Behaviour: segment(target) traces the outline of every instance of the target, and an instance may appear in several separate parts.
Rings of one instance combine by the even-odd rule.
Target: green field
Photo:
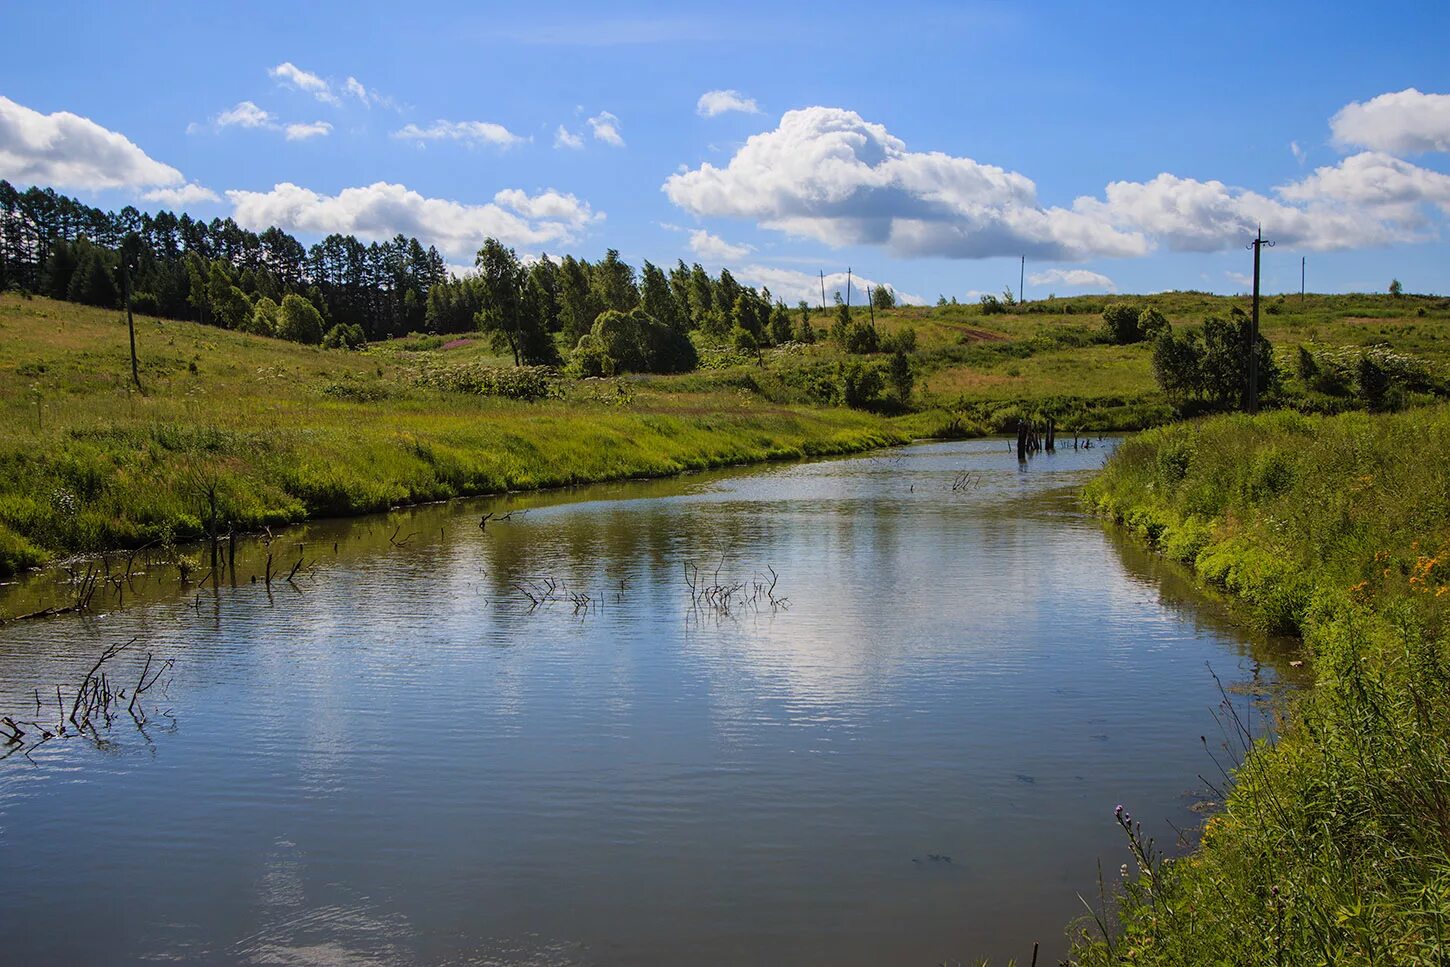
[[[447,497],[678,472],[741,462],[855,451],[921,437],[1010,431],[1019,419],[1053,416],[1064,431],[1132,430],[1169,421],[1175,415],[1154,383],[1149,344],[1111,345],[1102,338],[1101,310],[1119,297],[1056,298],[985,316],[979,306],[909,307],[875,313],[882,334],[914,329],[918,341],[910,360],[916,387],[909,401],[862,412],[837,405],[842,367],[851,360],[885,370],[885,354],[851,357],[829,339],[764,349],[759,357],[702,343],[702,367],[690,373],[583,380],[549,377],[544,398],[526,402],[478,392],[473,373],[509,377],[509,360],[481,336],[414,336],[371,345],[364,351],[328,350],[186,322],[137,317],[142,394],[130,387],[124,314],[46,299],[0,296],[0,414],[9,430],[0,446],[0,575],[65,554],[198,538],[213,529],[250,530],[319,516],[352,514]],[[1388,344],[1437,371],[1450,371],[1450,300],[1405,296],[1311,296],[1267,301],[1262,324],[1288,371],[1300,343],[1331,348]],[[1177,326],[1190,326],[1246,301],[1184,292],[1121,299],[1157,307]],[[828,318],[817,311],[811,322],[824,334]]]

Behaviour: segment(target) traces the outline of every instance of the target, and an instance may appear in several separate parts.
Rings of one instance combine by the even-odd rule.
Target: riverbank
[[[1206,824],[1200,848],[1184,859],[1166,862],[1143,853],[1130,835],[1128,861],[1138,869],[1124,884],[1117,925],[1105,939],[1094,922],[1074,952],[1078,963],[1432,963],[1444,958],[1450,939],[1450,653],[1446,645],[1450,582],[1450,408],[1442,406],[1398,414],[1309,417],[1289,413],[1225,417],[1153,429],[1123,443],[1085,493],[1088,503],[1240,600],[1251,619],[1272,630],[1300,633],[1317,683],[1291,703],[1280,742],[1271,746],[1227,723],[1231,749],[1207,748],[1225,767],[1241,761],[1223,811]],[[1205,776],[1216,767],[1205,754]]]
[[[618,380],[569,381],[535,402],[440,388],[422,377],[434,360],[427,350],[393,346],[373,352],[330,351],[182,322],[137,318],[142,394],[130,387],[125,321],[118,314],[47,300],[0,299],[0,417],[8,429],[0,446],[0,577],[63,555],[198,539],[215,529],[253,530],[328,516],[347,516],[446,498],[671,474],[746,463],[859,452],[938,432],[950,419],[938,412],[892,418],[847,409],[773,403],[749,392],[717,388],[691,392]]]

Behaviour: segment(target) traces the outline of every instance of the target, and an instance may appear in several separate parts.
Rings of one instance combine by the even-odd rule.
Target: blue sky
[[[681,4],[337,5],[262,2],[232,7],[195,4],[31,4],[6,10],[11,46],[0,76],[0,176],[20,184],[43,180],[98,205],[184,208],[197,216],[233,215],[252,228],[272,220],[310,242],[329,229],[365,235],[418,234],[461,265],[486,231],[527,252],[597,256],[612,246],[633,262],[703,261],[794,299],[817,274],[846,269],[926,300],[1017,287],[1018,254],[1028,254],[1028,295],[1191,288],[1237,293],[1250,266],[1244,227],[1258,219],[1280,244],[1265,255],[1266,289],[1297,290],[1301,254],[1314,291],[1382,290],[1397,276],[1409,291],[1450,292],[1450,57],[1450,4],[1008,4]]]

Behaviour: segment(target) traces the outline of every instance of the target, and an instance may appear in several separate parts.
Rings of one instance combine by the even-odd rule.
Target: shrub
[[[277,303],[267,296],[261,296],[253,307],[251,316],[238,327],[243,331],[257,335],[268,336],[275,336],[280,309]]]
[[[908,327],[882,337],[880,341],[880,347],[882,351],[894,353],[904,353],[909,354],[915,351],[917,347],[917,334],[914,328]]]
[[[877,352],[879,348],[879,335],[877,329],[868,321],[857,320],[849,323],[846,328],[844,336],[843,345],[847,352],[855,354],[868,354]]]
[[[366,336],[360,326],[353,324],[337,324],[330,329],[324,337],[322,342],[323,348],[336,349],[340,348],[353,350],[364,348],[367,344]]]
[[[276,333],[278,337],[301,343],[315,345],[321,342],[323,335],[321,315],[313,304],[303,297],[294,293],[284,298],[279,311]]]
[[[1104,327],[1110,338],[1116,344],[1131,344],[1142,340],[1144,335],[1140,325],[1141,309],[1130,303],[1119,302],[1108,305],[1102,312]]]
[[[995,295],[985,294],[980,297],[981,314],[986,315],[990,315],[1006,313],[1008,307],[1001,302]]]
[[[426,368],[414,379],[417,383],[449,392],[467,393],[527,401],[535,401],[558,394],[558,370],[547,366],[495,366],[480,362]]]
[[[838,377],[841,401],[851,408],[869,408],[877,404],[883,388],[883,380],[879,369],[856,360],[851,360],[841,365]]]

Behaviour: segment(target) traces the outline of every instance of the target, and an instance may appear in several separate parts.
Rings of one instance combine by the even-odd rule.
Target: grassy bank
[[[1123,884],[1119,927],[1105,940],[1095,926],[1074,952],[1078,963],[1227,964],[1431,964],[1450,956],[1450,496],[1450,408],[1441,406],[1392,415],[1226,417],[1159,428],[1124,443],[1086,493],[1091,504],[1240,599],[1252,621],[1301,633],[1317,684],[1294,701],[1278,744],[1244,740],[1225,810],[1207,823],[1199,850],[1169,863],[1140,853],[1141,843],[1130,836],[1130,863],[1138,868]]]
[[[248,529],[456,496],[672,473],[761,460],[851,452],[902,442],[933,427],[930,413],[901,422],[843,409],[774,404],[754,394],[716,388],[691,393],[605,380],[559,385],[551,397],[532,403],[436,388],[419,379],[438,349],[384,346],[365,353],[324,350],[182,322],[138,318],[144,395],[130,391],[124,319],[113,313],[44,299],[0,298],[0,500],[0,575],[62,553],[200,537],[211,519],[211,494],[215,492],[219,525]]]
[[[1158,308],[1176,325],[1194,325],[1246,301],[1189,292],[1139,297],[1080,297],[1039,301],[984,315],[981,306],[904,307],[875,313],[882,335],[914,331],[913,394],[889,413],[855,412],[827,404],[841,398],[842,372],[857,363],[882,369],[885,355],[850,356],[830,340],[768,348],[758,356],[705,346],[701,368],[691,373],[598,380],[553,379],[528,401],[502,398],[495,391],[520,385],[497,350],[477,335],[412,337],[374,344],[362,352],[327,350],[190,323],[137,316],[143,395],[130,389],[125,320],[120,313],[45,299],[0,295],[0,481],[0,576],[64,553],[199,537],[211,521],[213,492],[218,520],[245,529],[462,495],[669,473],[774,458],[850,452],[924,436],[964,436],[1013,431],[1019,419],[1052,416],[1062,432],[1132,430],[1168,422],[1174,414],[1153,381],[1150,346],[1104,343],[1101,311],[1119,298]],[[1327,348],[1388,344],[1433,368],[1450,370],[1450,342],[1441,337],[1450,300],[1366,295],[1274,299],[1263,321],[1287,368],[1300,341]],[[812,321],[823,333],[830,317],[817,312]]]

